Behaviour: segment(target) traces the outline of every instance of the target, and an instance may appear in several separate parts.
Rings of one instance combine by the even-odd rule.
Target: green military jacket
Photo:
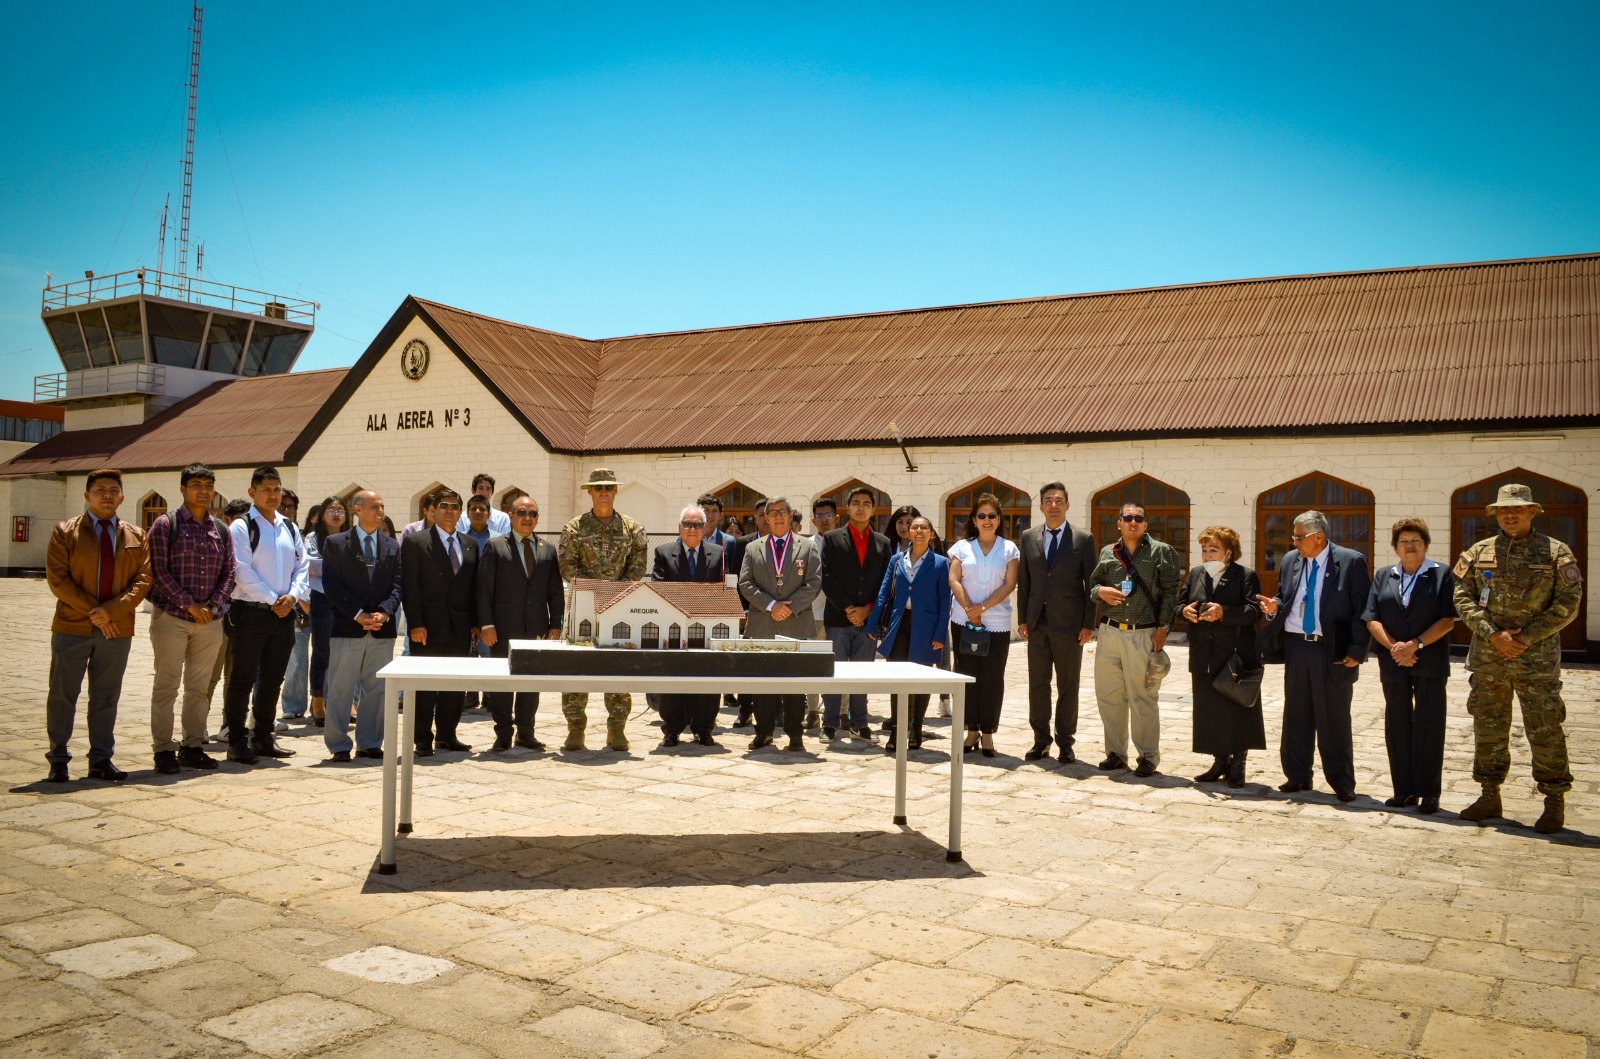
[[[1101,618],[1109,621],[1142,625],[1153,624],[1169,628],[1178,610],[1178,588],[1182,573],[1177,553],[1170,545],[1146,535],[1131,558],[1146,588],[1135,587],[1134,593],[1122,605],[1112,606],[1096,599]],[[1102,548],[1091,578],[1092,586],[1119,587],[1125,576],[1125,568],[1114,552],[1121,542],[1117,541]],[[1158,597],[1153,601],[1145,588]]]
[[[576,517],[563,527],[558,546],[558,562],[562,578],[569,582],[579,578],[611,580],[641,580],[645,576],[648,545],[647,533],[643,525],[617,511],[608,523],[602,522],[591,511]]]
[[[1476,543],[1462,553],[1452,571],[1456,578],[1455,599],[1458,615],[1474,634],[1466,663],[1469,670],[1506,663],[1489,642],[1495,632],[1506,629],[1521,629],[1520,637],[1531,646],[1515,662],[1538,668],[1559,666],[1560,649],[1558,632],[1576,617],[1583,590],[1582,570],[1568,546],[1536,530],[1518,541],[1502,533]],[[1487,605],[1480,604],[1487,588]]]

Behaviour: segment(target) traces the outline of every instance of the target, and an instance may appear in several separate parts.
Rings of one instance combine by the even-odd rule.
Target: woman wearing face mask
[[[1193,751],[1213,755],[1212,767],[1194,779],[1198,782],[1213,782],[1225,778],[1232,788],[1243,787],[1248,749],[1266,749],[1264,727],[1259,699],[1252,707],[1241,706],[1214,688],[1214,679],[1236,652],[1245,670],[1261,669],[1254,629],[1261,615],[1256,597],[1260,590],[1256,572],[1236,562],[1242,548],[1238,533],[1225,526],[1209,526],[1199,534],[1202,563],[1190,571],[1180,597],[1181,614],[1190,625],[1189,667],[1193,686]]]

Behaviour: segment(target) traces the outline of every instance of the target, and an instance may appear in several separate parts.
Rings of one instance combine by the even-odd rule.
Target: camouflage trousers
[[[1548,672],[1532,674],[1516,668],[1498,667],[1479,669],[1471,674],[1468,711],[1474,719],[1475,747],[1473,778],[1481,784],[1498,785],[1505,781],[1510,767],[1510,734],[1513,692],[1520,703],[1524,729],[1532,755],[1532,774],[1542,795],[1562,794],[1570,790],[1572,783],[1563,724],[1566,715],[1559,676]]]
[[[587,725],[587,705],[590,693],[562,693],[562,713],[569,724]],[[619,724],[625,722],[631,713],[632,699],[629,693],[605,693],[604,698],[608,724]]]

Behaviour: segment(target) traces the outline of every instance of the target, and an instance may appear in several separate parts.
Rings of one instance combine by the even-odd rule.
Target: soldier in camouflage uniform
[[[1509,737],[1513,691],[1521,703],[1523,722],[1532,757],[1532,772],[1546,805],[1534,828],[1543,834],[1559,831],[1564,823],[1564,794],[1572,787],[1564,731],[1565,707],[1561,696],[1559,631],[1575,618],[1583,590],[1582,571],[1568,546],[1532,528],[1532,519],[1544,509],[1534,501],[1528,485],[1506,485],[1486,510],[1497,518],[1501,532],[1468,548],[1454,565],[1456,610],[1473,634],[1466,668],[1472,673],[1468,709],[1474,719],[1476,746],[1473,776],[1482,786],[1482,795],[1459,815],[1466,820],[1487,820],[1502,816],[1499,788],[1510,770]]]
[[[590,493],[592,510],[575,518],[563,527],[558,548],[560,575],[569,583],[578,577],[618,581],[641,580],[645,576],[648,539],[643,525],[613,509],[618,482],[610,469],[598,468],[592,471],[584,488]],[[621,752],[630,749],[624,728],[633,702],[627,693],[606,693],[604,697],[607,714],[607,748]],[[585,750],[588,693],[563,693],[562,709],[568,725],[568,735],[563,750]]]

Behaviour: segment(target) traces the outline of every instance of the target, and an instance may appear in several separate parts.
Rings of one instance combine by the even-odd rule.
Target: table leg
[[[961,745],[964,740],[965,712],[965,692],[968,685],[963,683],[952,688],[952,734],[949,823],[949,841],[946,858],[950,863],[962,861],[960,830],[964,756]]]
[[[386,681],[384,704],[384,745],[382,815],[379,873],[388,875],[397,873],[395,846],[397,758],[400,733],[398,710],[398,689],[394,681]]]
[[[892,711],[895,718],[896,761],[895,800],[895,812],[893,823],[904,826],[907,822],[906,800],[907,796],[908,729],[909,697],[904,694],[894,694],[892,698]]]
[[[402,716],[402,730],[399,749],[401,756],[398,833],[408,834],[412,832],[412,784],[414,764],[415,730],[417,710],[415,700],[419,693],[414,686],[409,691],[410,701]]]

